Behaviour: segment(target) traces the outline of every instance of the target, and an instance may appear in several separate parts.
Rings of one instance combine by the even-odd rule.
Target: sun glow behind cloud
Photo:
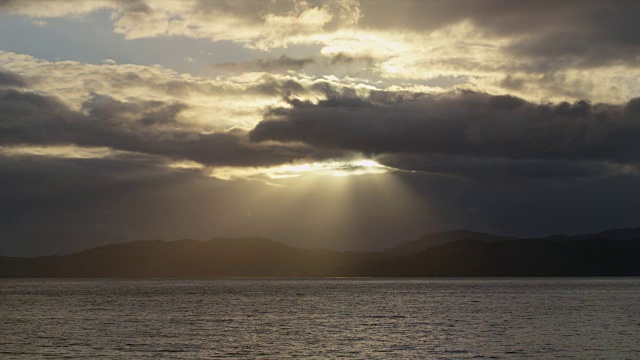
[[[182,160],[168,162],[164,166],[173,169],[202,171],[211,177],[223,180],[250,179],[265,179],[276,180],[297,178],[303,176],[320,176],[343,177],[372,174],[381,174],[399,170],[380,164],[372,159],[361,159],[347,160],[316,161],[310,162],[298,161],[294,163],[268,167],[210,167],[194,161]],[[84,147],[71,145],[51,146],[21,146],[0,146],[0,155],[14,157],[42,157],[68,159],[94,159],[114,157],[119,155],[136,154],[131,152],[115,150],[108,147]]]
[[[373,160],[367,159],[357,159],[348,161],[304,162],[300,162],[271,167],[255,167],[251,168],[243,167],[218,167],[210,169],[210,176],[220,179],[227,180],[246,178],[267,178],[273,180],[295,178],[305,175],[320,175],[338,177],[369,174],[381,174],[396,170],[380,164]],[[198,168],[196,164],[191,164],[194,168]],[[183,163],[181,167],[185,167]]]
[[[262,186],[260,190],[247,195],[243,215],[231,219],[240,226],[249,218],[260,233],[280,232],[287,235],[279,236],[283,241],[291,241],[310,248],[329,247],[347,250],[356,249],[366,244],[381,247],[385,238],[393,238],[393,233],[422,225],[411,220],[415,214],[425,214],[428,210],[421,197],[406,182],[399,171],[388,167],[385,172],[371,171],[352,171],[349,175],[335,174],[336,163],[319,165],[306,164],[293,165],[296,169],[290,169],[291,173],[298,172],[295,176],[272,179],[264,174],[252,175],[259,183],[260,177],[273,186]],[[378,163],[372,160],[357,159],[349,162],[347,166],[356,167],[355,163],[359,163],[362,168],[379,169]],[[373,237],[364,234],[377,228],[380,232]],[[295,237],[295,233],[305,233],[304,237]],[[239,181],[230,183],[242,184],[247,182]],[[339,164],[344,170],[345,164]],[[326,170],[318,170],[321,166]]]

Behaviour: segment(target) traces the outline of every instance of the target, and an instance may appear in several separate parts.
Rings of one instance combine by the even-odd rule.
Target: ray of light
[[[278,239],[299,246],[314,248],[321,247],[343,249],[381,248],[393,241],[406,240],[398,233],[406,233],[406,229],[416,228],[416,238],[420,233],[421,222],[415,223],[417,219],[423,219],[428,213],[422,198],[392,172],[362,174],[358,176],[337,175],[330,171],[312,172],[306,165],[299,169],[305,175],[275,179],[277,187],[265,186],[258,190],[242,195],[243,209],[237,209],[231,223],[234,228],[249,228],[267,236],[271,234]],[[372,160],[356,160],[360,166],[375,168],[383,166]],[[283,238],[281,234],[288,234]]]

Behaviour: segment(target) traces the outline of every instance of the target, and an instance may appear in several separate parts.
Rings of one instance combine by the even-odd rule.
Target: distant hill
[[[467,239],[471,239],[487,243],[509,240],[514,240],[517,238],[489,234],[471,231],[469,230],[459,230],[455,231],[451,231],[426,234],[415,240],[401,243],[397,246],[389,250],[389,253],[396,256],[412,254],[432,247]]]
[[[629,240],[640,239],[640,228],[625,228],[621,229],[617,229],[604,231],[596,233],[577,235],[570,238],[574,240],[599,239],[605,239],[622,241]]]
[[[488,243],[472,239],[468,239],[433,247],[408,256],[376,259],[346,266],[335,272],[336,276],[424,277],[441,276],[464,277],[485,276],[640,276],[640,241],[616,241],[601,239],[596,239],[556,242],[541,240],[513,240]]]
[[[430,234],[381,253],[342,252],[327,250],[314,250],[295,248],[264,238],[218,238],[206,241],[187,240],[171,241],[140,241],[102,246],[69,255],[32,258],[0,257],[0,277],[87,277],[166,278],[253,277],[374,276],[399,277],[424,276],[640,276],[640,235],[640,229],[620,229],[576,236],[559,235],[538,239],[519,239],[464,230]]]
[[[558,234],[537,239],[555,242],[576,241],[595,239],[605,239],[613,241],[625,241],[629,240],[640,239],[640,228],[625,228],[621,229],[615,229],[594,233],[590,233],[571,236],[562,234]]]
[[[0,277],[153,277],[157,278],[170,277],[194,278],[207,277],[296,277],[326,275],[337,267],[371,258],[369,254],[348,253],[323,250],[308,250],[289,247],[277,242],[262,238],[218,238],[207,241],[183,240],[169,242],[161,241],[139,241],[98,247],[70,255],[33,258],[18,258],[0,257]]]

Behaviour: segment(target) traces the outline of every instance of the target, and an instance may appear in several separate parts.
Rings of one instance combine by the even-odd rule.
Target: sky
[[[640,225],[640,41],[639,1],[389,1],[379,0],[171,1],[65,0],[29,1],[0,0],[0,254],[14,256],[64,254],[104,244],[135,240],[263,236],[297,247],[348,250],[381,250],[430,232],[465,229],[522,237],[583,233]]]

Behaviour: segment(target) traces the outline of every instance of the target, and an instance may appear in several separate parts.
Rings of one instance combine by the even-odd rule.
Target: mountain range
[[[217,238],[205,241],[191,240],[165,241],[139,241],[101,246],[69,255],[26,258],[0,256],[0,277],[59,277],[170,278],[253,277],[308,277],[329,276],[358,277],[494,276],[640,276],[640,228],[611,230],[597,233],[572,236],[556,235],[543,238],[523,239],[462,230],[429,234],[381,252],[343,252],[328,250],[314,250],[291,247],[275,241],[259,237],[243,238]]]

